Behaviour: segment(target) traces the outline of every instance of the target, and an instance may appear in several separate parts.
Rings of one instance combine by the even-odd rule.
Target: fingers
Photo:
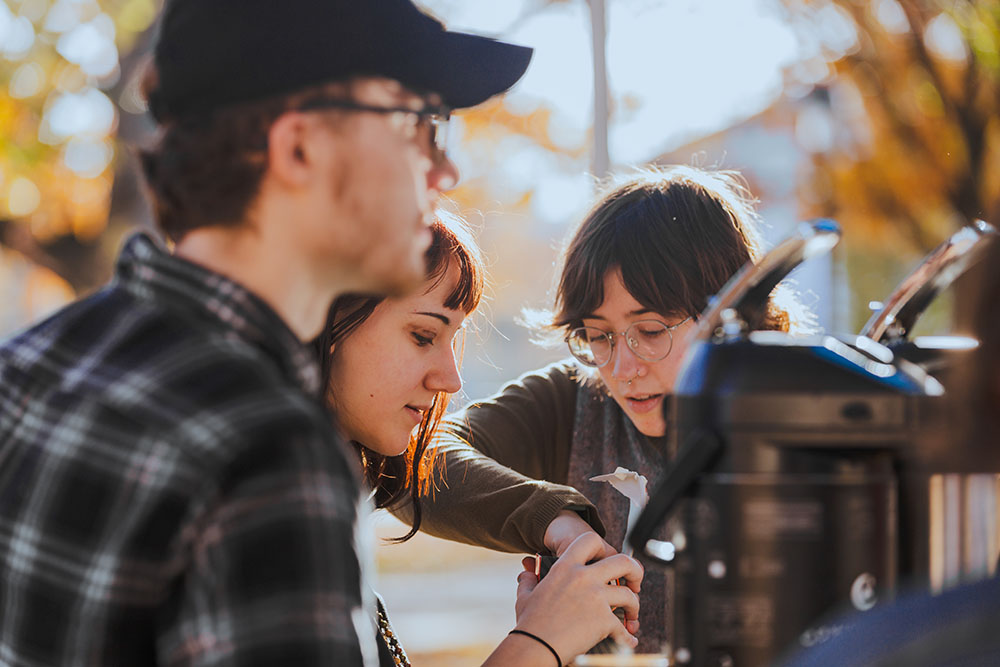
[[[626,621],[637,621],[638,617],[639,603],[639,599],[635,592],[624,586],[616,586],[612,585],[607,587],[606,599],[610,607],[623,609],[625,613],[625,617]]]
[[[604,548],[604,552],[601,559],[606,558],[619,554],[619,552],[612,546],[608,543],[602,539],[603,544]]]
[[[528,556],[523,558],[521,562],[524,570],[528,572],[535,573],[537,559],[534,557]]]
[[[631,634],[624,625],[616,618],[610,630],[609,636],[613,638],[616,643],[634,648],[638,645],[638,638]]]
[[[534,590],[538,583],[538,579],[534,574],[533,569],[522,571],[517,577],[517,590],[516,594],[518,598],[529,594]]]
[[[606,637],[611,637],[616,643],[633,648],[637,646],[639,640],[635,636],[639,629],[639,622],[637,618],[638,610],[638,598],[628,587],[609,585],[607,589],[607,599],[610,605],[606,617]],[[624,608],[625,612],[625,619],[624,623],[610,610],[614,607]]]
[[[559,559],[581,565],[591,561],[603,559],[607,556],[616,553],[612,547],[593,531],[577,536]],[[612,554],[606,553],[609,548]]]
[[[644,571],[641,564],[635,559],[621,554],[613,556],[592,564],[587,569],[591,569],[605,581],[612,581],[625,579],[625,585],[637,594],[640,590]]]

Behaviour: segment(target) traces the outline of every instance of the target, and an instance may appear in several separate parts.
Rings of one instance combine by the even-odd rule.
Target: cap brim
[[[427,90],[439,94],[446,105],[455,109],[475,106],[511,88],[524,74],[532,57],[533,49],[503,42],[490,38],[460,32],[445,32],[437,37],[426,56],[418,61],[411,57],[405,67],[408,75],[401,78]]]

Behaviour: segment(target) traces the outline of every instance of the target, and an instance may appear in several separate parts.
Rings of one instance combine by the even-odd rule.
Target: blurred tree
[[[116,139],[121,110],[142,112],[129,72],[131,61],[119,59],[119,52],[130,52],[154,21],[160,2],[156,0],[0,0],[0,243],[59,275],[77,292],[93,288],[105,280],[123,228],[108,225],[115,171],[127,162]]]
[[[831,112],[844,126],[830,150],[815,154],[814,213],[832,215],[867,236],[902,241],[921,251],[930,249],[957,226],[977,217],[995,220],[1000,210],[1000,119],[997,114],[1000,97],[1000,3],[995,0],[877,0],[873,2],[849,0],[798,3],[810,10],[812,20],[824,19],[823,6],[834,7],[852,23],[857,32],[856,46],[834,63],[835,76],[827,88]]]
[[[810,36],[826,46],[826,56],[832,63],[832,77],[812,96],[828,113],[830,141],[813,155],[814,171],[803,189],[805,214],[834,217],[844,226],[849,274],[856,292],[870,295],[871,274],[895,259],[894,278],[904,272],[905,262],[931,249],[961,225],[979,217],[1000,224],[1000,54],[1000,2],[995,0],[784,0],[784,5]],[[798,130],[806,134],[814,130],[806,124]],[[867,316],[859,307],[856,320]]]

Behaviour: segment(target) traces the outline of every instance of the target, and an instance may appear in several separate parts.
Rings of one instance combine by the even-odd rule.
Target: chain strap
[[[393,631],[380,601],[377,607],[377,622],[379,632],[389,649],[389,651],[392,656],[395,667],[411,667],[411,664],[404,650]]]

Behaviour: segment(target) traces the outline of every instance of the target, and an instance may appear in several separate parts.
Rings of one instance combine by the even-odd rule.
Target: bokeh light
[[[7,195],[7,210],[10,215],[16,217],[23,217],[31,214],[38,208],[41,201],[41,194],[38,188],[32,181],[25,177],[16,177],[10,184]]]

